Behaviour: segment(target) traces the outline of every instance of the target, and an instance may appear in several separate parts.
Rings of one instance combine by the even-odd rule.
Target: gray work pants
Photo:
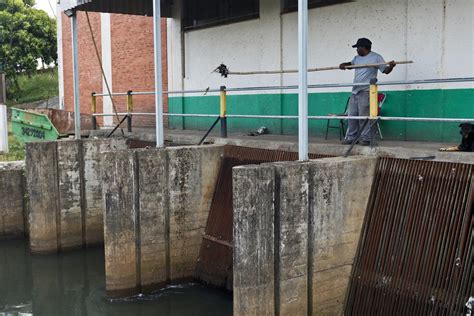
[[[349,102],[348,113],[349,116],[369,116],[370,112],[369,101],[369,91],[361,91],[356,94],[352,94]],[[352,120],[348,119],[348,127],[345,139],[351,141],[352,141],[356,138],[360,128],[362,128],[365,121],[363,120]],[[363,141],[370,141],[370,123],[368,123],[362,132],[360,140]]]

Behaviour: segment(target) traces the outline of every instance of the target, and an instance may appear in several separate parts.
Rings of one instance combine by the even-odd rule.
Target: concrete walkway
[[[450,162],[474,164],[474,153],[458,152],[440,152],[439,148],[458,145],[451,143],[417,142],[405,141],[382,141],[378,140],[378,146],[374,148],[356,145],[350,154],[355,155],[381,156],[408,159],[421,159]],[[224,139],[219,137],[219,130],[208,135],[205,143],[218,144],[226,144],[262,148],[293,151],[298,151],[298,140],[296,135],[272,135],[248,136],[243,133],[229,133],[228,138]],[[342,156],[348,150],[349,146],[341,144],[337,137],[327,140],[323,138],[310,137],[309,142],[309,152],[338,156]],[[177,144],[197,144],[205,133],[204,131],[190,130],[165,129],[165,141]],[[155,141],[154,129],[135,129],[133,134],[145,140]]]

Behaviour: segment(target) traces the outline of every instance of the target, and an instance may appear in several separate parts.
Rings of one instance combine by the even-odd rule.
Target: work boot
[[[365,146],[370,146],[371,144],[369,140],[363,140],[359,142],[360,145]],[[373,146],[375,146],[378,144],[375,142],[374,141]]]
[[[344,139],[341,143],[341,144],[346,145],[351,145],[353,141],[354,140]]]

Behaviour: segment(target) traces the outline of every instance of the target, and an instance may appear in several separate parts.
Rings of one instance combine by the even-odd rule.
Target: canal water
[[[230,294],[195,284],[171,287],[148,296],[110,302],[105,297],[105,278],[103,250],[99,248],[86,250],[80,250],[58,255],[42,256],[31,256],[26,241],[0,241],[0,316],[37,316],[76,315],[80,316],[105,315],[162,315],[167,316],[196,315],[232,315],[232,299]]]

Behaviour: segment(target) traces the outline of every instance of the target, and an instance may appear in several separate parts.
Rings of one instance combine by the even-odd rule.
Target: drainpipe
[[[308,161],[308,90],[307,59],[308,25],[308,0],[298,0],[298,62],[299,66],[298,75],[299,80],[298,89],[299,123],[298,127],[299,129],[298,139],[299,143],[299,161]]]
[[[156,130],[156,146],[159,148],[164,146],[163,112],[163,101],[162,78],[162,62],[161,39],[161,13],[160,0],[153,0],[153,10],[154,32],[154,48],[155,80],[155,96]]]

